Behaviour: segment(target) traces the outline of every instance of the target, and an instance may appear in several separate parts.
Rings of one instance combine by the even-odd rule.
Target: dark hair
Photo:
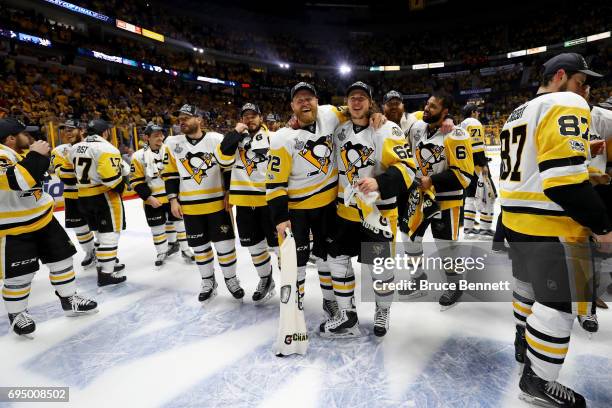
[[[439,90],[432,93],[431,96],[441,101],[442,108],[445,109],[445,108],[449,110],[449,112],[451,111],[454,103],[453,98],[450,94],[443,90]]]
[[[552,81],[558,70],[554,72],[547,74],[542,73],[541,85],[544,86],[548,86]],[[568,79],[578,71],[572,71],[564,70]],[[563,68],[558,68],[561,69]]]

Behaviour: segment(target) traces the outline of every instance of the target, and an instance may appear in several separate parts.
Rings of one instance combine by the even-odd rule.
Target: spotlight
[[[204,53],[204,52],[203,48],[200,48],[199,51],[200,53]]]
[[[339,72],[344,75],[345,75],[351,72],[351,67],[345,64],[342,64],[339,68]]]

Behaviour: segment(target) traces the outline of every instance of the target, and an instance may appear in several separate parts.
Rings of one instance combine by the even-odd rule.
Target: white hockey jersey
[[[322,207],[334,201],[337,193],[337,169],[333,148],[333,135],[336,128],[347,120],[346,115],[336,107],[329,105],[318,106],[317,121],[303,129],[295,129],[286,128],[280,129],[270,141],[269,159],[266,179],[266,199],[269,204],[291,209],[310,209]]]
[[[50,195],[42,190],[42,185],[34,179],[26,167],[18,164],[25,158],[7,146],[0,144],[0,237],[8,235],[17,235],[38,230],[48,224],[52,220],[54,200]],[[2,275],[2,265],[0,265],[0,278]]]
[[[464,120],[460,125],[461,128],[465,130],[471,138],[472,148],[474,154],[485,151],[484,138],[484,128],[482,124],[479,120],[475,118],[469,117]]]
[[[390,167],[395,167],[402,175],[406,186],[410,186],[414,179],[416,168],[406,149],[406,142],[403,133],[396,123],[388,121],[375,131],[370,125],[365,127],[355,125],[349,120],[334,132],[334,141],[339,175],[337,201],[339,203],[337,211],[339,216],[345,219],[358,222],[362,221],[356,205],[344,206],[344,192],[354,184],[358,179],[366,177],[374,177],[384,173]],[[379,197],[374,203],[383,216],[390,218],[397,217],[397,206],[396,197],[389,198],[384,200]]]
[[[592,158],[589,165],[601,173],[606,173],[606,170],[612,167],[612,111],[596,106],[591,109],[591,123],[589,129],[590,140],[606,140],[606,149],[603,153]]]
[[[583,183],[589,179],[587,167],[589,128],[591,117],[589,106],[583,98],[571,92],[544,93],[516,108],[509,117],[500,134],[502,146],[501,156],[502,164],[500,179],[500,194],[503,213],[503,222],[506,227],[523,234],[538,236],[584,237],[588,235],[588,230],[566,215],[563,208],[548,198],[544,193],[547,188]]]
[[[269,142],[274,133],[269,131],[264,125],[256,134],[247,136],[239,142],[235,156],[227,156],[222,153],[220,149],[220,144],[217,152],[217,156],[220,160],[220,164],[224,167],[231,167],[230,198],[230,203],[237,206],[260,207],[266,205],[266,172],[268,161],[268,150],[257,149],[255,142],[265,139],[265,143],[260,143],[259,145],[269,146]]]
[[[219,164],[219,160],[216,156],[217,147],[223,139],[223,135],[215,132],[207,132],[195,145],[188,141],[186,135],[169,136],[165,141],[166,149],[168,156],[168,162],[164,168],[162,176],[165,181],[174,179],[179,180],[179,191],[178,198],[184,213],[188,215],[210,214],[224,209],[224,194],[222,170]]]
[[[77,180],[78,197],[84,197],[95,196],[109,191],[122,182],[122,158],[118,149],[105,139],[97,135],[90,135],[80,142],[74,145],[69,151],[69,160],[65,164],[68,169],[73,171]]]
[[[132,157],[130,176],[130,182],[132,189],[136,190],[138,186],[144,183],[148,186],[151,195],[157,198],[160,203],[167,203],[168,200],[165,189],[165,184],[161,176],[163,170],[165,165],[168,161],[168,154],[165,145],[162,144],[161,148],[156,153],[147,146],[135,152]]]
[[[59,179],[63,182],[64,187],[62,196],[65,198],[72,199],[78,199],[78,192],[76,184],[76,176],[73,170],[73,167],[70,163],[70,151],[74,145],[71,144],[63,144],[54,148],[51,153],[51,167]]]
[[[439,204],[441,210],[462,206],[464,189],[470,184],[474,171],[474,166],[471,141],[466,131],[459,127],[444,135],[438,128],[431,135],[427,123],[420,120],[410,128],[408,136],[417,169],[417,177],[428,176],[432,177],[436,200]],[[448,171],[453,173],[454,177],[436,179],[436,176]]]

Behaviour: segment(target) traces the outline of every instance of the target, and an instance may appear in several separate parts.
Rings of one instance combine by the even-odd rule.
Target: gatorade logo
[[[286,335],[285,340],[285,344],[288,345],[292,344],[293,341],[307,341],[308,339],[308,334],[306,333],[296,333],[292,334]]]

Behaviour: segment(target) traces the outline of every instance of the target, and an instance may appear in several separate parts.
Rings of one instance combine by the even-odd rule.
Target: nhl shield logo
[[[280,299],[282,303],[287,304],[290,298],[291,292],[291,285],[285,285],[281,287]]]

